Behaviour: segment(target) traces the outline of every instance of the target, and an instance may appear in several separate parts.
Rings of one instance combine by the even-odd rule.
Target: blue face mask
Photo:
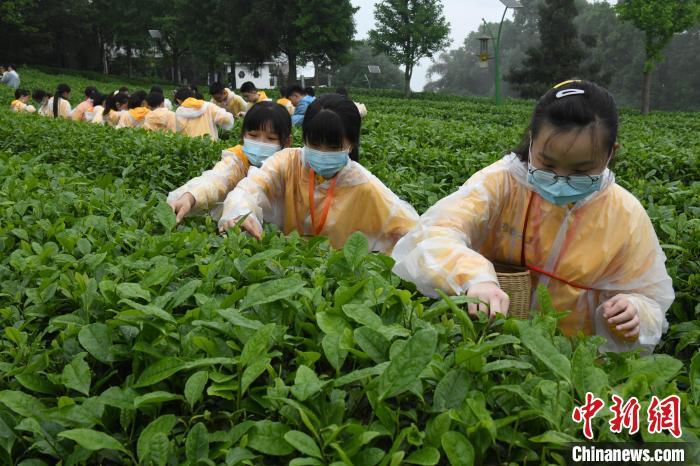
[[[271,144],[262,142],[252,139],[244,138],[243,151],[251,165],[259,168],[265,160],[282,149],[278,144]]]
[[[326,152],[317,150],[304,146],[302,150],[307,165],[314,170],[315,173],[327,179],[332,177],[338,173],[341,169],[345,167],[349,159],[349,151]]]
[[[558,205],[564,205],[577,202],[600,190],[602,184],[603,174],[597,175],[581,175],[559,176],[552,172],[534,168],[528,160],[528,181],[535,189],[540,196],[549,202]]]

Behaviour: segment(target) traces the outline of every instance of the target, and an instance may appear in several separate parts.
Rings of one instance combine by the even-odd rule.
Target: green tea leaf
[[[167,392],[161,391],[154,391],[141,396],[136,397],[134,400],[134,408],[137,409],[141,408],[141,407],[153,404],[161,404],[165,402],[181,399],[182,397],[178,395]]]
[[[270,358],[262,358],[256,360],[246,367],[242,375],[241,380],[241,394],[245,393],[251,384],[261,375],[266,371],[268,364],[270,364],[271,360]]]
[[[598,354],[597,345],[593,345],[588,342],[582,342],[576,349],[573,354],[571,371],[573,384],[581,400],[585,399],[586,393],[591,392],[598,397],[602,397],[606,393],[606,389],[609,385],[607,374],[600,368],[595,365]]]
[[[320,459],[322,458],[321,452],[312,438],[303,432],[295,430],[290,430],[284,434],[284,439],[297,450],[302,453]]]
[[[165,202],[160,202],[153,210],[153,214],[156,219],[165,229],[167,231],[171,231],[175,228],[176,224],[176,218],[171,207]]]
[[[300,401],[304,401],[318,393],[326,384],[325,382],[321,382],[315,372],[307,366],[301,365],[297,370],[295,379],[295,383],[291,390],[293,395]]]
[[[120,298],[126,298],[130,299],[135,298],[139,298],[143,299],[148,302],[151,299],[150,294],[147,290],[143,289],[140,284],[136,283],[122,283],[116,286],[116,291]]]
[[[111,350],[112,342],[108,328],[104,323],[92,323],[81,328],[78,337],[79,342],[88,353],[96,359],[101,362],[109,364],[115,360]]]
[[[446,454],[452,466],[474,466],[475,454],[474,448],[467,438],[459,432],[449,431],[441,436],[442,447]]]
[[[518,326],[522,343],[528,350],[557,376],[571,383],[571,365],[568,359],[558,351],[542,330],[525,321],[516,321]]]
[[[66,387],[79,392],[89,397],[89,393],[91,382],[91,374],[89,366],[84,360],[87,353],[81,353],[74,357],[72,361],[64,367],[61,377],[61,381]]]
[[[121,451],[127,451],[120,442],[108,434],[90,429],[79,428],[64,431],[59,433],[58,437],[72,440],[85,449],[92,451],[103,449],[107,449]]]
[[[208,371],[199,371],[190,376],[185,384],[184,395],[191,409],[193,409],[195,404],[202,399],[204,389],[208,380]]]
[[[196,464],[199,459],[207,459],[209,455],[209,434],[205,425],[200,422],[190,429],[186,441],[186,457],[192,464]]]
[[[159,360],[145,369],[141,374],[135,385],[136,388],[146,387],[152,385],[170,377],[179,371],[187,368],[187,364],[179,359],[174,357],[166,357]]]
[[[466,397],[469,392],[471,384],[471,377],[469,373],[466,369],[453,369],[448,372],[440,381],[436,387],[433,402],[433,407],[435,411],[444,411],[453,408],[459,407]]]
[[[270,281],[259,284],[251,285],[248,290],[248,293],[239,306],[241,311],[251,307],[263,304],[275,302],[283,299],[287,299],[295,295],[304,289],[305,283],[298,277],[294,276]]]
[[[149,439],[148,447],[147,458],[157,466],[166,466],[170,449],[170,444],[167,436],[163,433],[158,432]]]
[[[137,452],[139,460],[143,461],[147,456],[150,445],[157,434],[167,435],[172,431],[178,419],[170,413],[169,415],[163,415],[149,423],[143,430],[139,436],[137,444]]]
[[[343,249],[343,253],[348,263],[353,270],[357,268],[367,256],[369,252],[369,246],[367,238],[361,232],[354,232],[345,242]]]
[[[386,370],[377,380],[377,390],[380,400],[395,396],[405,391],[414,383],[430,361],[434,353],[437,342],[437,333],[431,328],[426,328],[417,331],[407,342],[405,346],[395,357],[391,359],[390,364]]]
[[[344,314],[359,324],[374,328],[380,327],[384,324],[379,316],[367,306],[356,304],[347,304],[343,306]]]
[[[520,361],[508,359],[503,359],[494,361],[484,364],[482,368],[481,367],[481,372],[485,373],[490,372],[499,372],[509,370],[534,370],[533,366],[529,363],[524,361]]]
[[[689,372],[689,376],[692,394],[696,404],[700,405],[700,352],[696,352],[692,358]]]
[[[21,391],[3,390],[0,394],[0,402],[6,406],[11,410],[22,416],[27,417],[40,416],[46,408],[38,399]]]
[[[404,462],[408,464],[423,465],[430,466],[438,464],[440,459],[440,455],[439,451],[435,448],[431,447],[426,447],[411,454]]]
[[[354,340],[358,345],[374,362],[379,363],[383,362],[387,359],[387,355],[390,345],[390,341],[379,332],[369,327],[361,327],[354,330]]]
[[[261,453],[274,456],[286,456],[293,452],[294,448],[284,439],[284,435],[291,429],[282,423],[266,420],[255,422],[255,424],[249,433],[249,438],[248,447]]]
[[[240,360],[240,364],[245,367],[255,360],[267,354],[268,349],[271,345],[273,340],[272,337],[274,333],[276,326],[275,324],[267,324],[258,330],[245,344],[241,353]]]

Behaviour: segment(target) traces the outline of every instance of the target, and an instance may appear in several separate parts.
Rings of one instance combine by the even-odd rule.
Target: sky
[[[455,49],[460,47],[469,33],[477,29],[483,18],[490,22],[499,22],[505,8],[499,0],[443,0],[444,14],[450,23],[452,44],[447,49]],[[366,39],[368,31],[374,27],[374,6],[377,0],[351,0],[353,5],[360,8],[355,17],[357,32],[356,39]],[[422,59],[414,69],[411,87],[413,91],[421,91],[428,80],[426,74],[431,63],[431,59]],[[508,10],[507,19],[512,19],[512,10]]]

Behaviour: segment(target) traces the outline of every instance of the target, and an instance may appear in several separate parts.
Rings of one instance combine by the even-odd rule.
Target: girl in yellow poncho
[[[49,116],[50,110],[48,105],[50,98],[50,94],[41,89],[33,90],[32,96],[33,100],[38,104],[38,108],[37,113],[42,116]]]
[[[256,106],[247,113],[243,121],[241,133],[242,144],[222,151],[221,159],[212,169],[205,172],[169,194],[168,201],[174,210],[178,223],[187,215],[198,214],[210,210],[213,218],[217,220],[221,217],[222,204],[228,193],[232,191],[241,180],[261,167],[270,156],[292,145],[291,118],[283,108],[270,102],[264,102]]]
[[[177,130],[176,116],[174,112],[166,108],[163,93],[153,92],[146,96],[146,101],[148,106],[151,111],[145,117],[144,129],[148,131],[157,131],[175,133]]]
[[[122,112],[126,112],[128,109],[128,98],[127,94],[116,91],[105,98],[103,111],[95,113],[91,122],[95,124],[106,124],[112,127],[116,127],[119,122]]]
[[[228,130],[232,129],[234,124],[234,119],[233,115],[221,108],[215,105],[195,98],[195,92],[188,88],[183,88],[177,91],[175,98],[179,105],[176,111],[178,131],[190,137],[208,136],[214,141],[218,140],[218,127]]]
[[[55,118],[61,118],[70,119],[72,113],[72,109],[68,99],[70,98],[71,88],[66,84],[59,84],[53,97],[48,101],[49,112],[48,116]]]
[[[258,103],[266,101],[272,101],[268,97],[264,91],[258,90],[254,83],[250,81],[242,83],[240,90],[243,97],[246,101],[248,110]]]
[[[221,231],[231,228],[242,216],[249,215],[240,226],[255,237],[261,237],[263,223],[268,222],[278,225],[286,234],[295,231],[302,234],[327,236],[334,247],[341,248],[349,236],[356,231],[363,232],[368,239],[372,250],[389,253],[398,239],[415,225],[418,217],[413,207],[401,200],[358,162],[360,130],[360,115],[352,102],[336,94],[329,94],[322,97],[309,107],[303,129],[304,148],[300,149],[287,149],[274,155],[260,169],[250,173],[226,198],[219,226]]]
[[[438,202],[422,216],[419,225],[398,243],[393,253],[396,264],[394,270],[400,277],[414,282],[425,295],[436,296],[436,290],[475,297],[484,303],[478,310],[507,313],[509,305],[508,297],[499,287],[493,263],[521,265],[531,270],[533,285],[547,285],[555,308],[572,312],[560,321],[561,330],[570,336],[579,332],[601,335],[607,340],[601,350],[625,351],[639,347],[648,352],[653,350],[667,326],[665,314],[674,298],[671,280],[664,266],[665,258],[649,218],[639,201],[615,182],[614,174],[607,167],[617,151],[618,116],[614,99],[607,91],[590,82],[568,81],[547,92],[536,105],[528,133],[522,146],[499,161],[473,175],[458,191]],[[478,305],[469,304],[470,312],[475,313]]]
[[[30,92],[25,89],[17,89],[15,92],[15,99],[11,103],[11,109],[15,112],[21,112],[32,113],[36,112],[35,107],[29,104]]]
[[[235,116],[245,112],[247,108],[247,104],[245,100],[234,92],[227,88],[221,82],[216,82],[210,85],[209,90],[210,94],[212,97],[210,102],[224,109]]]
[[[120,114],[119,121],[115,128],[141,128],[144,124],[146,115],[151,111],[147,106],[145,99],[146,95],[145,91],[138,91],[130,96],[128,105],[129,110]]]

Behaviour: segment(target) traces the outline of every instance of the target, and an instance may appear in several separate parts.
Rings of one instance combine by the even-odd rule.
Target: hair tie
[[[578,95],[585,94],[585,91],[581,89],[577,89],[573,88],[571,89],[565,89],[557,92],[556,94],[556,98],[558,99],[566,97],[572,95]]]

